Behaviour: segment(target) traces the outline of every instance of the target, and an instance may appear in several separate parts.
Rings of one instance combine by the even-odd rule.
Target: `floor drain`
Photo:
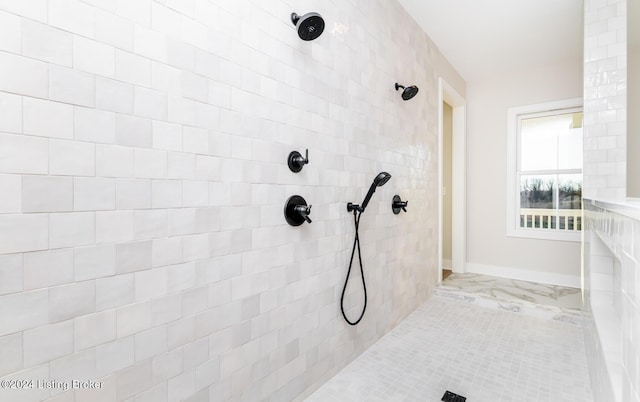
[[[445,392],[441,400],[441,401],[446,402],[464,402],[466,401],[466,397],[461,396],[449,391],[445,391]]]

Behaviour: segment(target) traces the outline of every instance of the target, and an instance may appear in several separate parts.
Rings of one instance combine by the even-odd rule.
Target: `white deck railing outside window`
[[[520,228],[530,228],[545,229],[565,231],[580,231],[582,228],[582,210],[578,209],[548,209],[526,208],[520,208]]]

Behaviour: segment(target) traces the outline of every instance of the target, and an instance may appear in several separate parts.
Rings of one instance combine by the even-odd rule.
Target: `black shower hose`
[[[348,270],[341,296],[341,311],[344,318],[347,323],[353,326],[357,325],[363,318],[367,305],[367,294],[360,248],[358,228],[359,230],[359,223],[362,212],[354,211],[355,237]],[[344,298],[352,266],[356,248],[357,248],[363,288],[364,294],[364,304],[362,312],[357,320],[353,322],[348,319],[344,310]]]

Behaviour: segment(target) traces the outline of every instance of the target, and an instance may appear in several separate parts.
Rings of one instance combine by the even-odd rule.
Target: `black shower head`
[[[305,41],[310,41],[319,37],[322,33],[326,24],[320,14],[313,12],[300,16],[294,12],[291,15],[292,22],[296,27],[300,38]]]
[[[391,177],[390,173],[385,172],[381,172],[375,177],[365,198],[361,207],[363,213],[377,187],[380,187],[387,183]]]
[[[380,172],[376,177],[372,183],[376,185],[374,186],[380,187],[387,183],[391,176],[389,173],[385,172]]]
[[[399,91],[399,88],[403,88],[402,99],[406,101],[412,98],[417,94],[419,90],[417,86],[411,86],[407,87],[400,85],[397,82],[395,85],[395,89]]]

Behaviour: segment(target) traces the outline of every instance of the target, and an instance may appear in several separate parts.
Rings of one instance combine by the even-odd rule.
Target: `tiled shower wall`
[[[595,201],[585,203],[586,232],[584,238],[584,269],[585,319],[584,332],[593,391],[595,400],[639,401],[640,384],[638,352],[640,348],[640,323],[638,316],[637,284],[640,255],[637,245],[640,234],[640,223],[628,216],[597,205],[603,200],[626,203],[627,183],[627,0],[585,0],[584,5],[585,11],[584,70],[584,197]],[[595,310],[601,310],[600,318],[593,314]],[[623,209],[636,208],[626,205]]]
[[[464,94],[464,84],[425,35],[395,1],[99,0],[0,0],[0,375],[5,379],[50,381],[0,390],[1,400],[121,401],[291,400],[309,393],[394,326],[429,297],[437,279],[437,77],[443,75]],[[355,230],[345,203],[360,202],[376,173],[385,170],[394,177],[377,191],[362,220],[360,233],[369,298],[366,318],[356,327],[347,326],[340,314],[339,301]],[[291,12],[319,11],[327,23],[325,33],[313,43],[300,41],[289,19]],[[283,203],[292,194],[302,194],[312,206],[313,223],[294,228],[284,223]],[[289,171],[285,161],[290,151],[309,149],[310,163],[298,175]],[[363,301],[357,272],[347,292],[347,312],[354,318]],[[395,82],[421,87],[415,99],[405,103],[393,87]],[[408,214],[392,215],[390,205],[394,193],[409,201]],[[100,389],[66,389],[72,379],[99,381]]]
[[[627,0],[585,0],[584,5],[584,131],[584,196],[591,199],[619,200],[626,196],[626,172],[627,168],[626,125],[627,42],[626,35]]]
[[[640,238],[640,206],[615,205],[599,202],[586,201],[585,206],[586,223],[584,271],[585,285],[585,341],[594,397],[598,401],[640,401],[640,326],[640,261],[640,243],[636,239]],[[602,311],[601,315],[594,320],[594,310]],[[595,292],[600,293],[596,299]]]

